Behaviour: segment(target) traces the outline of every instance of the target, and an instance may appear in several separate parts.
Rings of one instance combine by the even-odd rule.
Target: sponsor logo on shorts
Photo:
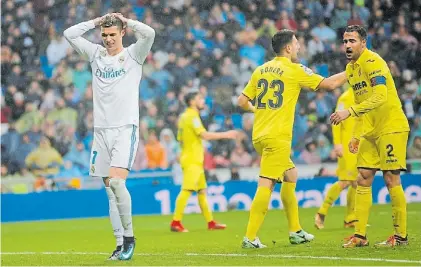
[[[95,166],[93,164],[91,167],[91,173],[95,173]]]
[[[386,163],[396,163],[397,161],[397,159],[390,159],[386,160]]]

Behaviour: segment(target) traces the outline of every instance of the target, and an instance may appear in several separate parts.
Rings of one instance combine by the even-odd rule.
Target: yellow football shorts
[[[199,165],[190,165],[186,166],[182,166],[183,176],[182,189],[185,190],[199,191],[199,190],[207,188],[207,184],[206,180],[203,166]]]
[[[338,159],[338,167],[336,171],[337,176],[340,181],[355,181],[357,178],[358,173],[357,164],[357,155],[350,152],[347,144],[343,149],[343,156],[339,158]]]
[[[259,140],[253,143],[254,146],[258,154],[261,155],[260,172],[260,177],[262,177],[275,180],[279,182],[282,182],[286,171],[295,167],[294,164],[290,158],[291,148],[291,141],[286,141],[286,140],[270,138],[270,139]]]
[[[357,166],[360,168],[364,168],[379,169],[383,171],[390,170],[406,170],[406,151],[409,132],[399,132],[397,133],[392,133],[383,135],[375,139],[368,139],[362,138],[360,141],[357,159]]]

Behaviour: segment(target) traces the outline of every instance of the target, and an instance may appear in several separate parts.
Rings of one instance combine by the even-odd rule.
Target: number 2
[[[393,147],[391,144],[388,144],[386,147],[387,151],[388,149],[387,154],[387,156],[392,157],[394,157],[394,154],[392,153],[394,148]]]
[[[260,109],[265,109],[267,104],[271,109],[277,109],[281,107],[283,102],[283,99],[282,94],[284,90],[284,83],[280,80],[273,80],[270,85],[270,89],[273,89],[274,91],[273,95],[276,99],[276,101],[272,100],[274,99],[269,99],[267,103],[263,102],[262,100],[263,98],[266,94],[269,88],[268,80],[264,79],[260,79],[258,82],[258,88],[262,88],[262,92],[258,95],[257,102],[257,108]]]
[[[96,151],[91,152],[93,153],[92,164],[93,166],[95,163],[98,152]]]

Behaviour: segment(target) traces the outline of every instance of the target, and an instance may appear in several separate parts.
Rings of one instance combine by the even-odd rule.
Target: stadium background
[[[63,37],[63,29],[82,21],[92,19],[108,12],[119,11],[130,18],[141,20],[156,30],[156,39],[143,67],[143,75],[140,90],[141,139],[128,185],[135,188],[154,188],[154,185],[174,193],[165,199],[173,203],[181,176],[177,161],[179,147],[175,139],[177,117],[184,108],[182,100],[186,90],[198,89],[206,96],[206,108],[200,113],[205,126],[212,131],[239,129],[243,134],[235,141],[206,142],[205,168],[209,182],[215,182],[213,194],[227,197],[219,186],[229,187],[228,180],[256,180],[259,160],[251,144],[252,114],[244,114],[235,106],[235,101],[255,67],[274,56],[269,39],[279,29],[288,28],[297,31],[301,47],[299,55],[303,64],[324,76],[343,71],[346,61],[340,41],[344,27],[350,24],[362,24],[368,27],[368,47],[378,52],[387,61],[395,80],[404,111],[412,128],[408,144],[409,170],[414,173],[409,180],[420,188],[419,174],[421,169],[421,1],[305,1],[281,0],[241,1],[242,0],[210,1],[210,0],[130,0],[128,1],[73,0],[2,0],[2,38],[1,38],[1,168],[3,201],[8,203],[16,203],[5,210],[2,203],[2,216],[7,210],[12,214],[15,207],[27,207],[34,199],[40,199],[43,191],[64,191],[69,189],[102,189],[102,180],[87,177],[92,140],[93,116],[90,66],[74,51]],[[312,206],[320,204],[319,197],[333,180],[330,178],[313,178],[314,176],[333,176],[337,158],[332,149],[331,125],[328,123],[328,117],[336,106],[336,99],[346,87],[332,93],[303,91],[299,98],[294,127],[293,151],[291,157],[297,165],[302,178],[307,178],[300,189],[304,195],[316,187],[319,194]],[[48,195],[43,204],[60,200],[61,204],[70,199],[68,194]],[[84,36],[95,43],[102,43],[98,29],[91,31]],[[125,47],[136,40],[130,29],[124,38]],[[39,148],[41,137],[47,136],[52,147]],[[246,181],[237,181],[236,190],[249,191]],[[34,218],[22,211],[23,217],[14,220],[48,218],[48,213]],[[161,192],[155,186],[148,201],[158,201],[154,193]],[[39,192],[19,202],[22,193]],[[29,162],[24,160],[31,155],[42,155]],[[408,193],[418,196],[418,189]],[[106,206],[99,208],[106,215]],[[158,209],[145,213],[159,213]],[[376,195],[383,187],[379,185]],[[412,201],[421,201],[417,196]],[[252,190],[248,194],[252,198]]]

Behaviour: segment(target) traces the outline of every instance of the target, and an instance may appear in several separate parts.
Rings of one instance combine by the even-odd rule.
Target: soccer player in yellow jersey
[[[261,156],[261,166],[257,190],[251,206],[247,231],[242,243],[242,248],[261,248],[265,247],[256,235],[263,222],[274,186],[278,182],[282,182],[281,197],[288,221],[290,243],[295,244],[304,243],[313,240],[314,236],[304,231],[300,225],[298,213],[298,204],[295,194],[298,173],[290,157],[293,125],[296,103],[302,87],[314,89],[323,88],[332,90],[346,83],[346,76],[344,72],[325,79],[321,76],[314,73],[309,69],[299,64],[293,63],[298,61],[297,54],[300,47],[294,32],[289,30],[282,30],[272,37],[272,48],[278,56],[255,69],[249,82],[238,99],[238,104],[243,110],[254,111],[255,115],[253,130],[253,144],[256,150]],[[256,99],[254,106],[249,101]]]
[[[339,180],[330,187],[326,195],[324,202],[318,211],[315,217],[315,225],[317,229],[324,229],[324,221],[330,207],[338,198],[342,190],[346,189],[348,186],[347,201],[347,209],[344,222],[344,226],[347,228],[354,227],[356,220],[354,209],[355,205],[356,181],[358,173],[357,166],[357,156],[349,151],[348,146],[351,139],[355,123],[355,119],[348,119],[340,124],[332,127],[334,148],[335,151],[338,156],[338,167],[336,172]],[[349,108],[355,103],[352,88],[349,88],[338,98],[336,110],[344,110]]]
[[[355,211],[358,222],[355,226],[355,234],[342,247],[349,248],[365,246],[369,243],[366,236],[366,227],[372,202],[372,183],[377,170],[381,170],[391,198],[394,234],[385,241],[375,244],[381,247],[390,247],[408,244],[407,233],[407,223],[406,200],[400,178],[400,171],[406,170],[406,151],[409,128],[408,121],[403,111],[391,73],[385,61],[376,53],[366,48],[366,30],[360,26],[353,25],[347,27],[343,37],[347,58],[351,61],[347,64],[346,71],[348,80],[353,89],[356,103],[346,110],[334,112],[331,116],[331,124],[338,124],[349,117],[357,119],[353,137],[349,145],[351,152],[357,153],[357,165],[359,172],[357,183]]]
[[[179,118],[177,139],[180,143],[181,149],[181,154],[180,161],[183,173],[183,180],[181,190],[177,198],[173,220],[170,227],[173,232],[189,232],[183,226],[181,222],[186,204],[193,191],[197,192],[199,205],[210,230],[226,229],[226,225],[215,222],[208,204],[206,196],[206,188],[207,186],[205,177],[203,164],[204,160],[204,148],[201,140],[236,139],[238,132],[234,130],[225,132],[208,132],[203,126],[199,115],[199,111],[204,108],[204,97],[197,91],[193,91],[186,94],[185,101],[187,108],[183,114]]]

